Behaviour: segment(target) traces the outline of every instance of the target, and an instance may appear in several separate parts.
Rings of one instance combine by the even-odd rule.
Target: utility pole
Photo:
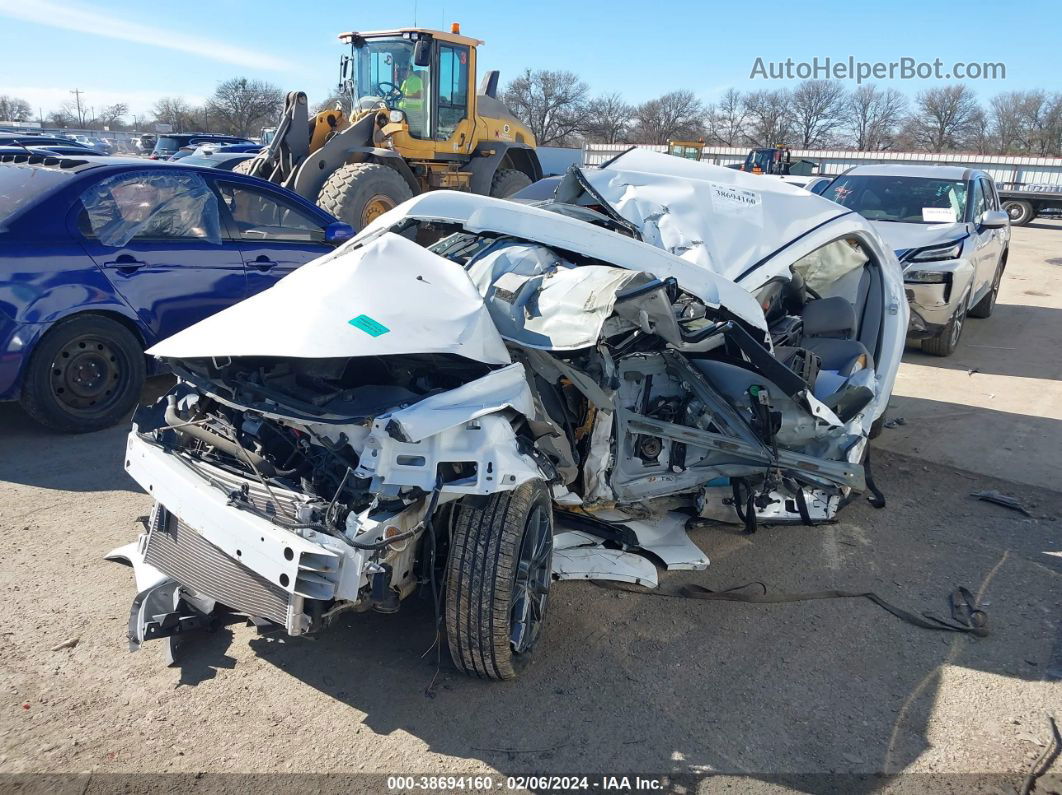
[[[68,92],[75,95],[79,122],[79,127],[84,127],[84,121],[80,98],[81,94],[86,93],[79,89],[75,89]]]

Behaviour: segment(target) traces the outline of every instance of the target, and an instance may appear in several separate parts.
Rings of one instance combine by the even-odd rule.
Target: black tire
[[[544,482],[534,479],[511,491],[498,493],[483,501],[463,500],[457,507],[447,569],[445,613],[448,644],[455,666],[467,674],[494,680],[513,679],[526,664],[539,637],[547,605],[552,569],[552,504]],[[513,620],[522,614],[524,621]]]
[[[969,310],[968,316],[981,319],[991,317],[993,312],[1005,266],[1005,257],[1002,257],[998,264],[993,276],[993,281],[989,291],[982,297],[980,301]]]
[[[402,176],[390,166],[373,163],[345,164],[329,176],[318,195],[317,204],[338,219],[351,225],[358,232],[382,213],[407,200],[413,196],[413,192]]]
[[[967,303],[969,299],[968,294],[962,301],[960,306],[941,332],[937,336],[921,340],[921,346],[923,351],[932,355],[943,357],[950,356],[958,346],[967,313]]]
[[[1003,209],[1007,212],[1010,217],[1010,222],[1012,226],[1023,226],[1027,224],[1035,218],[1036,213],[1032,204],[1026,200],[1005,200],[1002,205]]]
[[[505,198],[532,184],[531,180],[524,172],[513,169],[498,169],[493,177],[490,190],[490,197]]]
[[[144,383],[146,371],[142,346],[136,335],[120,323],[102,316],[85,314],[60,321],[37,344],[30,358],[24,378],[20,402],[24,410],[40,424],[57,431],[69,433],[84,433],[108,427],[127,417],[136,405]]]

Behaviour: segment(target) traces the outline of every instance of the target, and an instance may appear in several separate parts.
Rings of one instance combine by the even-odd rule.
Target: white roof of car
[[[630,150],[599,169],[582,169],[586,179],[614,209],[640,229],[645,241],[733,281],[738,281],[755,266],[810,231],[853,212],[781,179],[740,171],[645,150]]]
[[[890,164],[871,164],[857,166],[846,173],[850,175],[870,176],[915,177],[949,180],[963,180],[971,169],[961,166],[925,165]]]

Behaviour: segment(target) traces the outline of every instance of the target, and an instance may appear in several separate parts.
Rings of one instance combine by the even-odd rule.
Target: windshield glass
[[[911,223],[953,223],[964,219],[967,198],[965,182],[919,177],[851,175],[838,177],[821,195],[859,213],[869,220]]]
[[[365,110],[384,103],[388,109],[403,111],[409,124],[410,135],[417,138],[429,138],[428,123],[429,70],[412,64],[414,44],[411,40],[400,38],[368,39],[353,48],[352,73],[344,76],[350,80],[354,110]]]

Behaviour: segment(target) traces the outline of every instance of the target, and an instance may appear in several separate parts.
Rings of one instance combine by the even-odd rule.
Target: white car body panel
[[[406,353],[451,353],[488,364],[508,364],[511,359],[476,289],[462,269],[398,235],[384,234],[363,246],[341,250],[304,265],[267,290],[230,307],[158,343],[147,352],[153,356],[177,358],[255,356],[318,358],[392,355]],[[354,322],[364,316],[361,327]]]
[[[645,241],[733,281],[739,281],[743,273],[756,262],[768,257],[816,227],[851,211],[786,182],[709,164],[641,150],[631,150],[600,169],[585,169],[582,173],[589,182],[621,215],[641,229]]]

